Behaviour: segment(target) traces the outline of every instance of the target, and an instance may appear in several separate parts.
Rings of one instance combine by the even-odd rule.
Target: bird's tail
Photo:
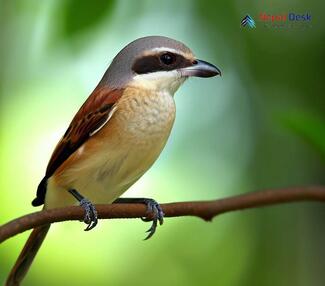
[[[5,286],[15,286],[19,285],[26,274],[34,259],[51,225],[49,224],[34,228],[28,239],[8,277]]]

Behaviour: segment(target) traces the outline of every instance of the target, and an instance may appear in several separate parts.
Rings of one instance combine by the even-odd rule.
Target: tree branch
[[[268,190],[243,194],[221,199],[210,201],[184,202],[161,204],[166,217],[192,216],[196,216],[208,221],[220,214],[233,211],[285,203],[303,201],[314,201],[325,202],[325,186],[310,186],[306,187],[299,187],[282,189]],[[13,220],[5,224],[0,227],[0,243],[13,236],[25,231],[45,224],[70,220],[83,220],[84,210],[77,205],[58,209],[44,210],[29,214]],[[108,204],[106,205],[95,205],[100,219],[133,218],[146,217],[146,207],[141,204]]]

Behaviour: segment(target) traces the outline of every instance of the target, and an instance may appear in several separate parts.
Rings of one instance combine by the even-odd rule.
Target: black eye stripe
[[[145,56],[137,59],[133,65],[132,67],[133,71],[139,74],[149,73],[155,71],[163,70],[163,68],[161,65],[159,58],[155,55],[151,55],[149,56]]]
[[[177,69],[190,66],[192,65],[192,61],[185,58],[181,55],[177,54],[171,54],[173,58],[173,62],[166,64],[161,60],[161,56],[167,53],[160,53],[162,54],[144,56],[137,59],[136,60],[133,65],[132,68],[133,71],[138,74],[142,74],[160,71],[168,71]]]

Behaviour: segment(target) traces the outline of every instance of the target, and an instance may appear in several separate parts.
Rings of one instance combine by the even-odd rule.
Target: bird
[[[95,203],[144,203],[147,207],[148,217],[143,220],[153,220],[146,240],[154,234],[158,223],[163,224],[163,211],[158,202],[150,198],[120,198],[154,163],[163,149],[171,132],[176,112],[174,94],[188,77],[213,77],[221,74],[220,69],[210,63],[196,58],[191,50],[182,42],[163,36],[147,36],[135,40],[127,45],[116,55],[96,87],[73,118],[69,126],[55,148],[47,167],[45,174],[38,187],[36,197],[32,202],[32,206],[42,206],[45,210],[78,204],[83,207],[85,214],[84,221],[87,225],[85,230],[89,231],[96,226],[98,221]],[[44,225],[34,229],[19,256],[7,280],[7,285],[18,285],[27,272],[51,225]]]

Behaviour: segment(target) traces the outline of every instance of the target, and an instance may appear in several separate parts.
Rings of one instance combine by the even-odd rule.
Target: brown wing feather
[[[37,191],[37,197],[33,200],[32,205],[37,206],[43,204],[45,198],[47,179],[52,176],[55,171],[59,168],[61,164],[73,154],[91,135],[91,133],[98,129],[106,122],[113,107],[122,95],[123,90],[119,89],[111,90],[107,88],[99,88],[94,90],[94,91],[82,106],[74,117],[67,130],[57,145],[48,164],[45,176],[39,185]]]

